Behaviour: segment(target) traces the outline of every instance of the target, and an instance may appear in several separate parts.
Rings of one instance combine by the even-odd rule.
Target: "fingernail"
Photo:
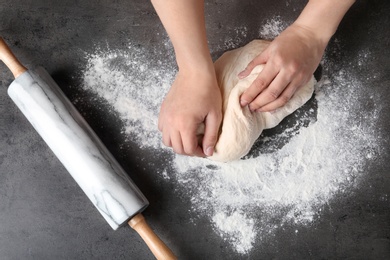
[[[238,75],[239,79],[241,79],[245,77],[245,73],[244,75],[245,70],[241,71]]]
[[[240,105],[243,107],[249,104],[248,103],[246,100],[242,99],[240,101]]]
[[[207,147],[207,148],[205,152],[206,155],[208,156],[212,156],[214,151],[214,148],[211,146]]]

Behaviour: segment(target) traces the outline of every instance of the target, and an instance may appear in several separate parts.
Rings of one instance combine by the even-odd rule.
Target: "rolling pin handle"
[[[0,58],[10,70],[14,76],[16,78],[27,70],[18,60],[10,49],[9,47],[2,37],[0,37]]]
[[[178,259],[169,248],[160,239],[153,231],[147,223],[141,213],[139,213],[131,219],[128,223],[143,239],[156,258],[159,260],[173,260]]]

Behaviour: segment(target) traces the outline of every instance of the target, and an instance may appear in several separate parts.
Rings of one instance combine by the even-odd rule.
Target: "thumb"
[[[242,79],[248,76],[254,68],[255,67],[258,65],[266,63],[268,59],[267,50],[264,51],[253,59],[247,66],[245,69],[238,74],[239,79]]]
[[[222,116],[218,116],[217,114],[213,113],[207,116],[205,120],[205,130],[203,138],[202,146],[205,154],[207,155],[205,156],[211,156],[214,152],[215,146],[217,142],[219,133],[219,129],[221,121]]]

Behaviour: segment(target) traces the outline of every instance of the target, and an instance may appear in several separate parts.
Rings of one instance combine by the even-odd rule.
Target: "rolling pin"
[[[111,154],[81,115],[46,71],[40,67],[34,70],[28,70],[19,62],[3,39],[0,36],[0,58],[12,72],[15,78],[8,89],[8,94],[28,120],[54,153],[105,219],[114,230],[127,223],[141,236],[157,259],[177,259],[171,250],[159,239],[146,222],[141,212],[149,205],[148,201]]]

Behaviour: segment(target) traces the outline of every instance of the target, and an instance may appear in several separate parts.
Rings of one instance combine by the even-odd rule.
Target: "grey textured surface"
[[[148,152],[130,143],[128,149],[123,149],[122,145],[125,141],[120,133],[120,121],[112,114],[98,108],[91,102],[77,103],[77,108],[85,115],[86,119],[152,204],[144,213],[149,223],[161,237],[181,259],[304,259],[390,259],[390,179],[389,152],[383,154],[380,162],[367,165],[368,173],[364,183],[348,194],[335,198],[319,219],[311,226],[299,228],[299,236],[291,235],[293,227],[278,231],[273,238],[256,245],[249,255],[243,256],[237,255],[228,244],[215,233],[206,218],[197,219],[196,225],[192,222],[188,199],[184,199],[176,193],[173,185],[156,178],[151,164],[143,165],[140,159],[148,156]],[[7,95],[6,90],[13,78],[2,63],[0,69],[1,88],[0,95],[0,259],[153,259],[151,254],[136,233],[127,227],[114,232],[103,219]],[[0,0],[0,35],[8,41],[18,57],[28,66],[43,65],[49,72],[72,101],[77,96],[88,102],[88,94],[75,87],[79,85],[79,71],[86,63],[85,52],[93,51],[96,45],[107,45],[113,48],[125,48],[129,40],[151,50],[157,49],[165,32],[149,1],[86,1]],[[378,124],[385,133],[390,133],[390,47],[389,22],[390,2],[373,0],[357,2],[344,19],[336,35],[338,42],[331,42],[327,51],[335,66],[334,71],[353,62],[361,49],[369,49],[372,57],[363,68],[357,67],[361,82],[381,93],[384,103]],[[271,0],[257,1],[230,0],[226,1],[207,1],[206,14],[210,46],[222,46],[238,26],[245,26],[249,32],[239,42],[244,44],[258,37],[259,27],[268,19],[278,15],[288,22],[292,22],[299,14],[305,1]],[[375,78],[367,79],[366,74],[376,74]],[[338,50],[337,55],[330,55],[334,49]],[[218,57],[222,51],[212,55]]]

